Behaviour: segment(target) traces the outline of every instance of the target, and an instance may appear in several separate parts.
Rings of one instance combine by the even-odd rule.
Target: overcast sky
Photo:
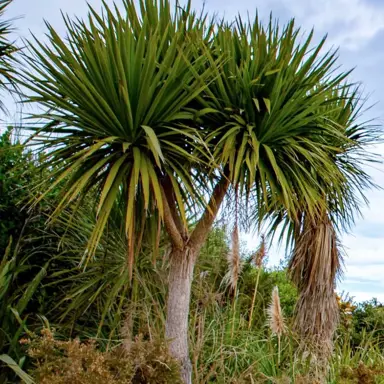
[[[308,32],[314,26],[317,38],[328,33],[328,46],[340,47],[340,57],[339,62],[344,70],[355,68],[352,76],[354,80],[362,82],[366,94],[370,96],[370,104],[375,104],[366,114],[365,118],[376,118],[380,125],[384,120],[384,0],[209,0],[205,0],[206,10],[232,19],[237,13],[254,15],[257,9],[261,17],[267,20],[270,12],[282,22],[294,17],[298,25]],[[346,249],[345,270],[344,279],[339,285],[339,290],[348,292],[358,300],[363,300],[375,297],[384,302],[384,191],[374,191],[369,193],[370,207],[363,209],[364,218],[358,221],[351,234],[344,236],[343,243]],[[17,30],[16,36],[29,37],[31,31],[39,38],[44,39],[45,28],[43,19],[47,19],[61,35],[66,34],[60,11],[80,17],[85,17],[87,13],[87,5],[85,0],[14,0],[8,11],[8,17],[21,17],[14,23]],[[377,183],[384,187],[384,166],[370,171]],[[270,250],[270,263],[278,263],[280,254],[274,250]],[[249,248],[255,248],[258,241],[255,237],[246,236]],[[87,0],[96,10],[101,8],[101,0]],[[194,0],[193,4],[197,9],[202,7],[202,0]],[[106,0],[108,4],[112,0]]]

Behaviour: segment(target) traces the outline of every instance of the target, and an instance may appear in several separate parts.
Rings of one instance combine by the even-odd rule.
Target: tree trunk
[[[169,288],[167,306],[166,332],[166,337],[170,342],[170,354],[179,361],[181,365],[181,373],[184,384],[192,384],[192,367],[189,355],[188,338],[188,324],[191,289],[195,259],[195,253],[190,249],[186,247],[182,250],[176,250],[171,253],[170,258],[169,283]]]
[[[188,228],[183,227],[181,218],[178,214],[176,207],[176,203],[170,191],[168,191],[169,186],[165,180],[162,190],[164,207],[164,222],[167,232],[170,237],[172,246],[172,251],[170,255],[170,264],[168,288],[167,313],[165,336],[170,342],[170,352],[172,356],[178,360],[181,366],[181,373],[182,379],[185,384],[192,384],[192,367],[189,355],[188,338],[188,324],[191,289],[193,277],[193,272],[196,260],[201,248],[205,241],[224,198],[229,186],[229,180],[223,176],[218,182],[215,187],[207,207],[190,236],[188,236]]]
[[[293,282],[297,285],[299,292],[299,298],[296,304],[294,325],[300,336],[302,349],[313,361],[310,366],[310,375],[320,383],[325,383],[329,372],[329,360],[332,354],[333,338],[339,321],[339,311],[335,294],[336,278],[341,268],[340,262],[341,258],[338,249],[338,243],[335,229],[326,212],[315,220],[309,219],[303,223],[302,228],[298,227],[295,237],[295,246],[292,258],[289,265],[289,269]]]

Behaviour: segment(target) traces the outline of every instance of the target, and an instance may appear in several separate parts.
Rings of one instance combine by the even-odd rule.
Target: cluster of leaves
[[[13,0],[0,0],[0,89],[1,91],[5,90],[9,91],[13,88],[17,90],[15,83],[15,54],[19,49],[8,39],[9,35],[12,31],[12,20],[8,20],[4,18],[4,15],[8,6],[10,5]],[[4,112],[6,110],[4,104],[2,100],[0,100],[0,110]]]
[[[35,38],[28,46],[26,62],[32,69],[21,73],[21,82],[30,93],[26,100],[46,109],[35,117],[40,121],[34,141],[38,150],[44,153],[44,168],[57,167],[44,192],[54,189],[64,178],[66,182],[55,216],[77,199],[79,203],[91,192],[97,192],[98,217],[89,240],[87,262],[94,255],[116,200],[123,209],[126,234],[130,242],[129,266],[131,274],[135,252],[139,252],[142,232],[153,222],[159,225],[169,219],[166,228],[180,249],[190,215],[206,205],[206,197],[213,196],[213,186],[221,178],[224,194],[230,182],[245,202],[253,224],[272,214],[279,223],[292,224],[299,211],[312,218],[319,211],[329,211],[344,223],[352,221],[360,192],[370,185],[369,177],[350,156],[377,136],[374,127],[354,124],[360,109],[359,95],[352,85],[345,83],[348,74],[335,71],[336,52],[322,52],[325,39],[311,50],[313,34],[299,42],[300,31],[292,21],[281,29],[272,20],[265,27],[258,18],[246,22],[238,17],[231,23],[221,23],[192,11],[190,1],[184,9],[176,7],[173,15],[169,1],[142,0],[137,7],[132,0],[124,0],[123,12],[106,6],[101,18],[91,7],[87,21],[65,19],[69,41],[60,38],[52,26],[48,25],[49,43],[44,43]]]

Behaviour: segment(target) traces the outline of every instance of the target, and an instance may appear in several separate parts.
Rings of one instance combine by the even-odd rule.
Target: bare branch
[[[187,237],[187,234],[188,230],[183,223],[179,213],[177,209],[175,195],[173,186],[171,180],[167,175],[162,183],[162,184],[171,214],[175,224],[178,230],[183,237]]]
[[[190,243],[193,248],[198,251],[203,244],[210,230],[215,219],[226,194],[230,183],[227,177],[223,175],[216,185],[213,192],[209,202],[202,216],[190,237]]]
[[[162,195],[163,199],[164,215],[164,222],[166,230],[168,234],[169,235],[173,246],[178,249],[182,249],[184,245],[184,241],[182,236],[177,226],[173,217],[171,209],[168,202],[164,188],[161,188]]]

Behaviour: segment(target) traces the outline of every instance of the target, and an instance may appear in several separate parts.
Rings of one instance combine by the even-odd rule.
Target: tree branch
[[[178,230],[183,237],[187,237],[187,234],[188,230],[183,224],[179,213],[177,209],[174,190],[173,187],[171,180],[168,175],[163,180],[162,184],[171,214],[175,224]]]
[[[173,246],[178,249],[182,249],[184,245],[184,241],[182,236],[175,223],[170,206],[169,206],[167,197],[163,187],[161,189],[163,201],[164,217],[164,222],[166,230],[168,234],[169,235]]]
[[[228,178],[224,174],[216,185],[213,191],[212,195],[208,204],[203,214],[191,235],[189,243],[190,242],[191,246],[197,250],[199,250],[203,244],[210,230],[215,219],[226,194],[230,183]]]

